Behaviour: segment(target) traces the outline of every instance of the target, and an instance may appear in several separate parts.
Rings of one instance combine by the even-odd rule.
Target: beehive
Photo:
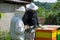
[[[58,28],[57,31],[57,40],[60,40],[60,28]]]
[[[56,34],[57,30],[54,28],[50,28],[46,29],[36,29],[36,36],[35,40],[56,40]]]

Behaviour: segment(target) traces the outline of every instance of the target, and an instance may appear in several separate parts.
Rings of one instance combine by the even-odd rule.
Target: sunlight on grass
[[[9,33],[6,31],[0,31],[0,40],[10,40],[10,33]]]

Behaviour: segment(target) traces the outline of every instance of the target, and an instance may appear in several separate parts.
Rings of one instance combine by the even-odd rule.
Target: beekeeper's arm
[[[27,11],[26,11],[22,19],[24,23],[24,25],[27,25],[28,13]]]
[[[15,32],[19,34],[25,31],[23,22],[21,21],[23,20],[20,20],[16,23]]]
[[[28,29],[29,27],[27,25],[28,13],[27,9],[23,17],[23,19],[22,19],[24,23],[25,29]]]
[[[40,24],[38,19],[37,12],[35,12],[36,16],[36,20],[37,24],[38,27],[42,28],[43,25]]]

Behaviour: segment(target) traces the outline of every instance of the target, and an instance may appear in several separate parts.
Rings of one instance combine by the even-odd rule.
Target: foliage
[[[0,19],[3,15],[4,14],[0,12]]]
[[[55,16],[56,21],[56,23],[55,21],[56,25],[60,25],[60,2],[55,2],[57,3],[53,4],[51,11],[53,11],[53,12],[56,17]]]
[[[37,9],[38,14],[36,14],[40,17],[41,15],[42,17],[44,13],[42,13],[46,10],[42,7],[39,7],[38,11]]]
[[[44,17],[46,21],[45,21],[45,24],[49,24],[49,25],[60,25],[60,2],[56,2],[56,3],[50,3],[50,4],[49,3],[45,3],[43,6],[41,6],[41,3],[38,10],[37,11],[38,12],[38,15],[39,17]],[[48,4],[48,7],[46,6]],[[47,9],[48,8],[48,9]]]
[[[1,17],[1,12],[0,14],[0,19]]]
[[[56,25],[56,21],[57,19],[56,15],[50,14],[46,19],[45,24],[52,25]]]
[[[0,40],[10,40],[10,34],[8,33],[6,32],[8,31],[0,31]]]
[[[6,40],[11,40],[10,37],[10,33],[7,33],[7,35],[5,39]]]

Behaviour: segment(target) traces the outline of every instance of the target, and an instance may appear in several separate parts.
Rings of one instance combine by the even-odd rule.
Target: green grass
[[[0,31],[0,40],[10,40],[10,33],[9,33],[6,31]]]
[[[5,39],[6,40],[11,40],[10,37],[10,33],[7,33],[7,35]]]

